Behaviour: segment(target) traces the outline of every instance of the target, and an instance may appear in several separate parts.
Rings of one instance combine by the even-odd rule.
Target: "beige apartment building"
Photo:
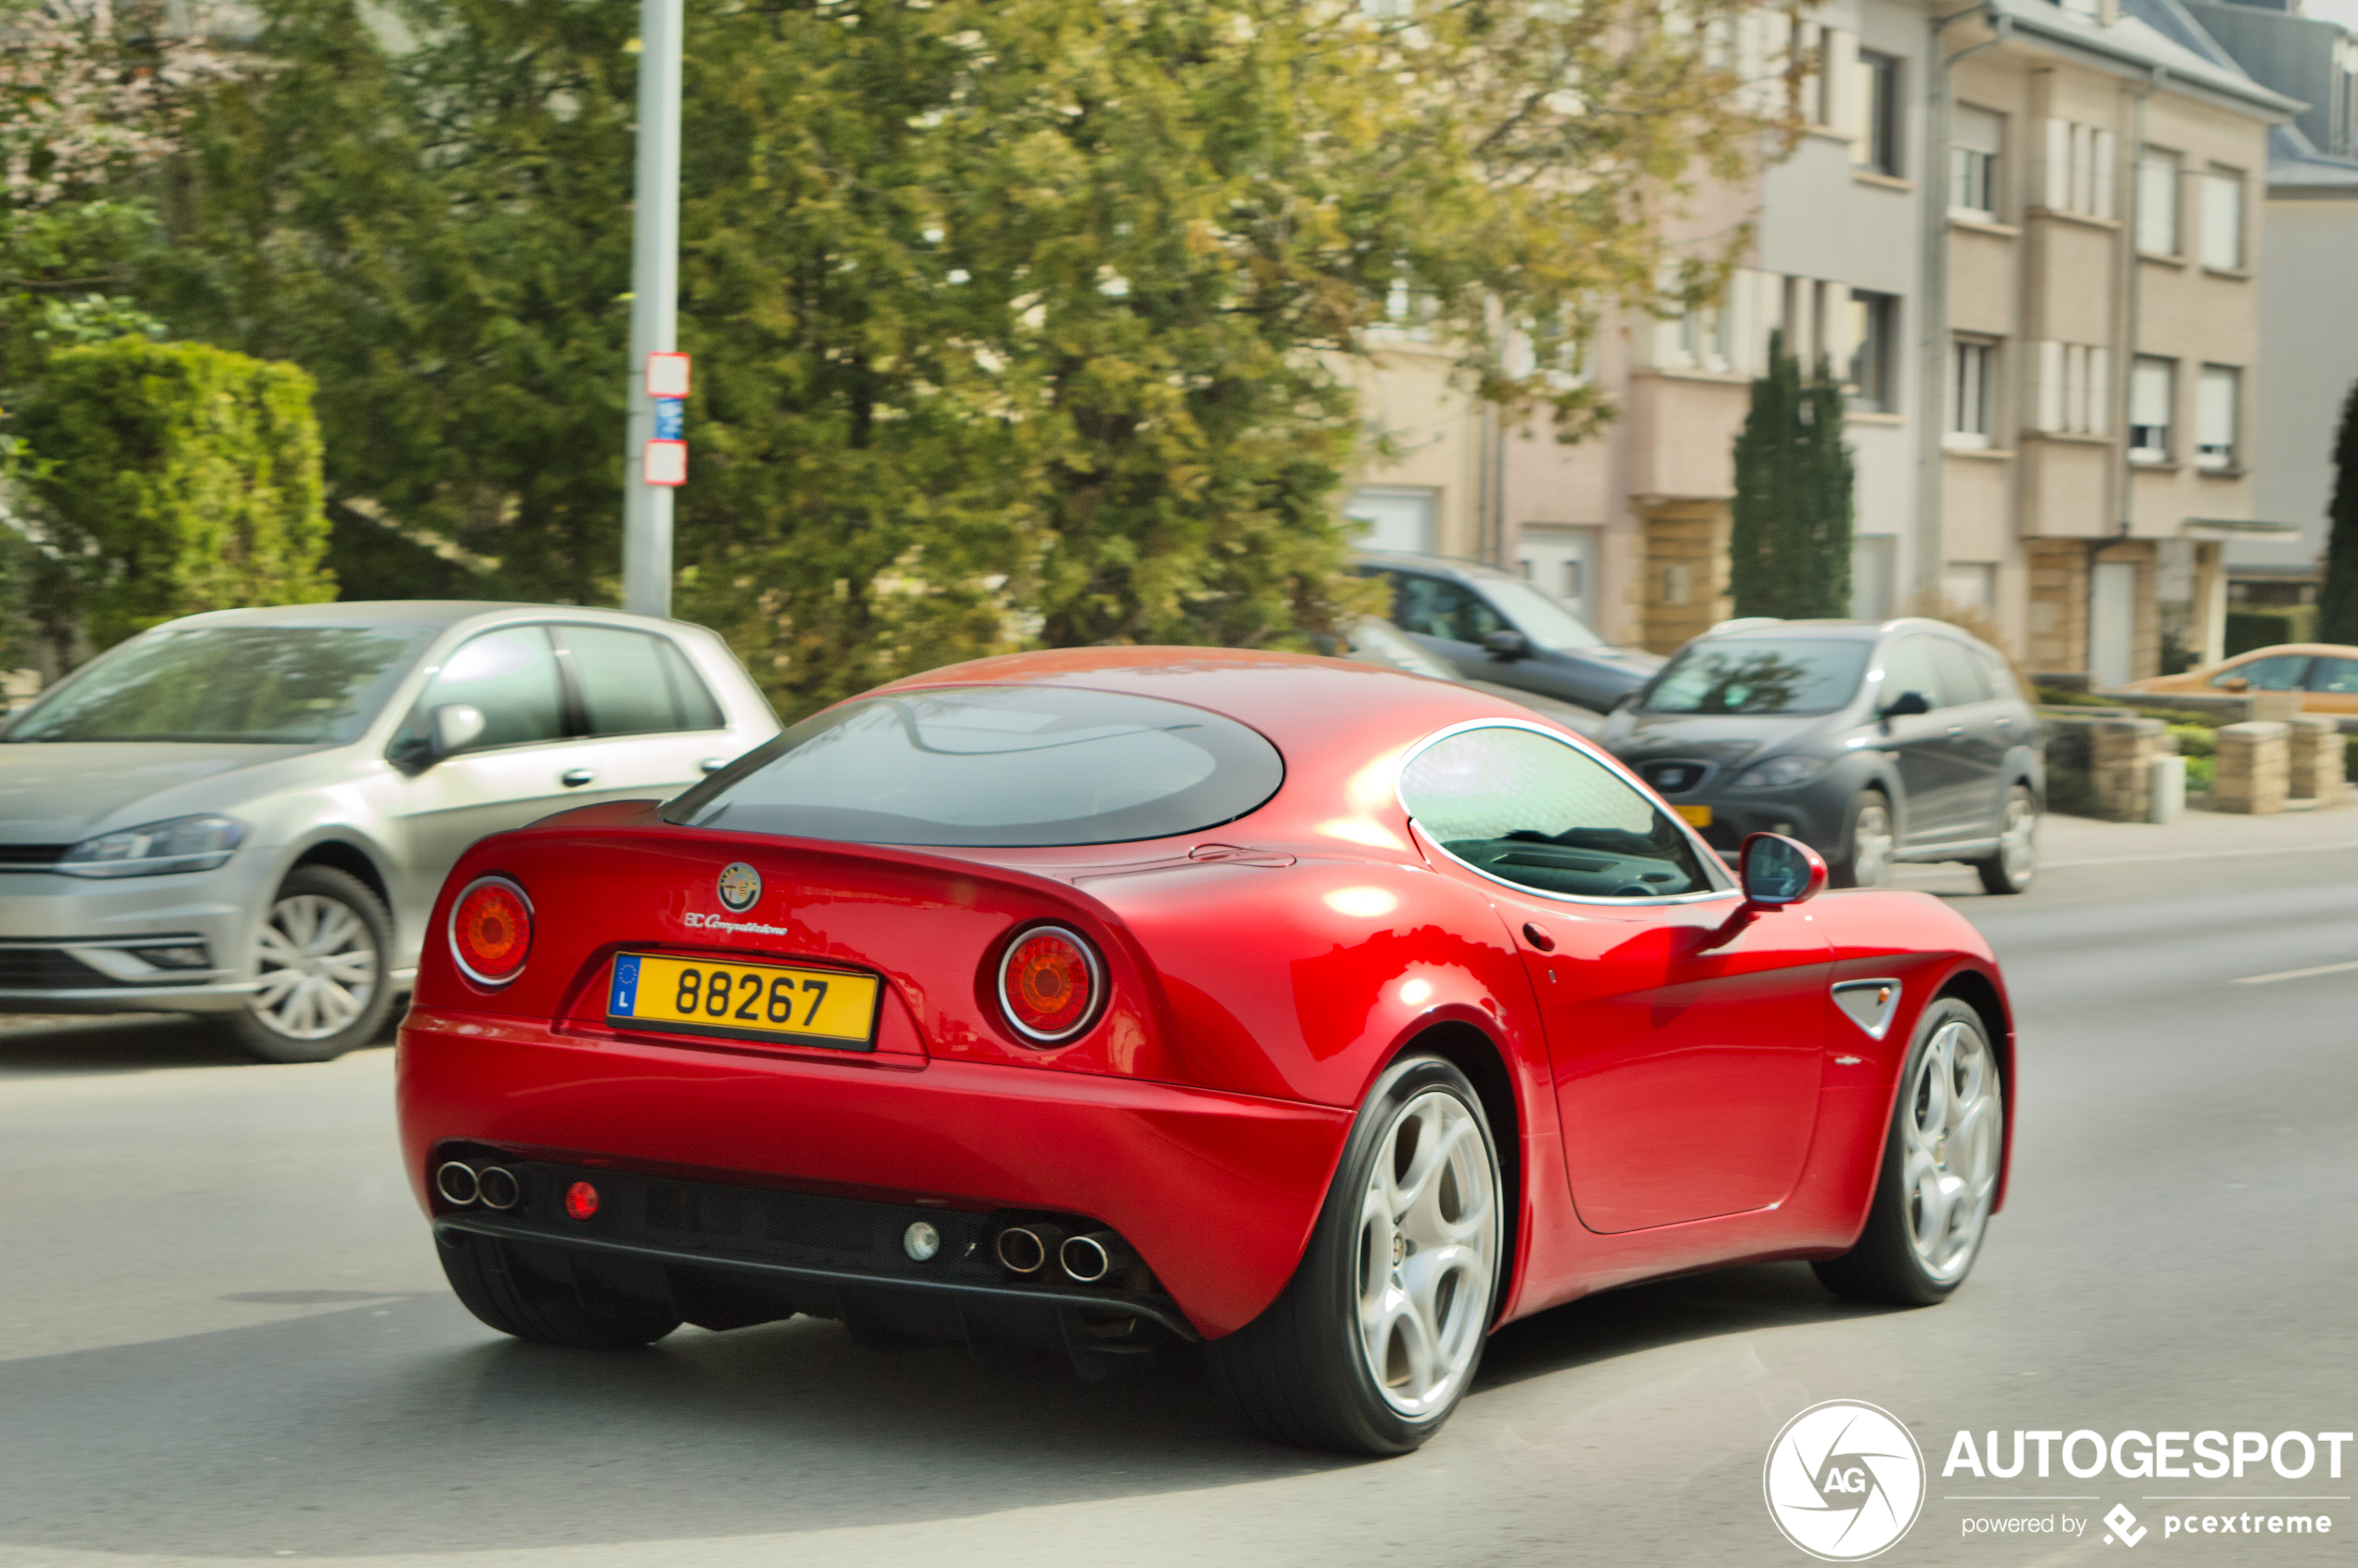
[[[1844,0],[1817,9],[1796,37],[1758,18],[1736,46],[1769,78],[1789,47],[1813,61],[1798,145],[1746,189],[1705,191],[1680,234],[1705,244],[1750,219],[1753,243],[1722,306],[1682,320],[1625,319],[1602,335],[1590,371],[1623,408],[1620,420],[1577,448],[1484,415],[1448,383],[1443,346],[1397,331],[1364,388],[1369,429],[1389,435],[1394,457],[1370,466],[1350,506],[1383,548],[1422,549],[1516,565],[1579,608],[1608,639],[1668,651],[1726,615],[1730,449],[1773,328],[1846,377],[1858,474],[1853,613],[1876,618],[1942,599],[1988,624],[2025,667],[2126,680],[2219,651],[2224,607],[2223,541],[2281,534],[2253,521],[2250,461],[2258,335],[2259,213],[2270,129],[2299,107],[2247,77],[2174,0],[2017,0],[1939,12],[1911,0]],[[1948,103],[1937,109],[1936,48],[1946,64]]]

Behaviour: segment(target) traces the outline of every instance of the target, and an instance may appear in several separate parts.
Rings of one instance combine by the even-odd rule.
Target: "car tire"
[[[437,1238],[437,1248],[448,1283],[463,1305],[488,1328],[521,1340],[560,1347],[611,1351],[641,1348],[674,1331],[683,1320],[663,1306],[579,1286],[543,1281],[512,1266],[498,1240],[466,1234],[446,1234]]]
[[[2000,848],[1993,855],[1974,863],[1984,890],[1993,896],[2026,892],[2034,881],[2038,867],[2037,836],[2039,815],[2035,799],[2028,787],[2016,784],[2008,789],[1999,823]]]
[[[1891,881],[1892,855],[1897,844],[1895,818],[1891,802],[1880,788],[1869,787],[1854,797],[1845,814],[1840,845],[1832,862],[1829,881],[1839,888],[1886,887]]]
[[[1231,1408],[1265,1436],[1291,1445],[1369,1456],[1395,1456],[1419,1447],[1446,1421],[1476,1373],[1505,1273],[1505,1193],[1494,1137],[1477,1094],[1454,1064],[1419,1054],[1388,1068],[1361,1109],[1305,1253],[1285,1292],[1251,1324],[1204,1347],[1213,1382]]]
[[[297,867],[279,887],[256,932],[256,977],[262,987],[228,1022],[236,1041],[248,1054],[266,1061],[282,1063],[327,1061],[378,1038],[394,1003],[389,977],[393,923],[383,902],[367,884],[344,871],[316,864]]]
[[[2002,1165],[2006,1095],[2002,1072],[1978,1013],[1960,1000],[1946,997],[1928,1007],[1905,1063],[1868,1218],[1851,1251],[1812,1265],[1821,1283],[1840,1296],[1887,1304],[1927,1305],[1942,1302],[1961,1285],[1980,1254]]]

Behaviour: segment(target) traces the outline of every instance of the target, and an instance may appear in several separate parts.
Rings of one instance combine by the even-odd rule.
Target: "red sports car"
[[[2007,1002],[1992,955],[1965,920],[1923,894],[1871,889],[1818,897],[1824,867],[1800,844],[1756,835],[1737,876],[1613,758],[1510,704],[1434,680],[1323,658],[1198,649],[1108,649],[1018,655],[934,671],[836,705],[668,802],[600,804],[476,844],[444,888],[399,1048],[399,1103],[407,1162],[458,1296],[495,1329],[567,1346],[638,1347],[686,1322],[719,1330],[806,1313],[841,1320],[861,1341],[1051,1349],[1095,1375],[1163,1344],[1196,1343],[1237,1409],[1275,1438],[1357,1452],[1401,1452],[1430,1437],[1464,1394],[1493,1328],[1602,1288],[1743,1259],[1808,1258],[1834,1291],[1886,1302],[1937,1302],[1964,1278],[2004,1190],[2014,1060]]]

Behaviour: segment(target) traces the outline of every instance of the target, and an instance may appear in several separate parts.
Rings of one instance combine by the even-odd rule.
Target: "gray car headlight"
[[[1735,780],[1738,785],[1743,787],[1786,787],[1805,783],[1818,776],[1828,765],[1824,759],[1788,754],[1756,764],[1746,770]]]
[[[212,870],[225,863],[247,833],[245,824],[227,816],[207,814],[176,818],[98,836],[73,846],[54,865],[57,872],[84,877],[110,878]]]

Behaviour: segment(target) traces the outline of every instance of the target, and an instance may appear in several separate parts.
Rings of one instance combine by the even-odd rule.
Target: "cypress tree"
[[[1768,372],[1754,381],[1746,421],[1734,447],[1735,488],[1730,540],[1730,572],[1735,615],[1796,618],[1846,616],[1849,612],[1854,469],[1852,455],[1843,439],[1844,394],[1822,361],[1807,382],[1779,331],[1770,336]]]
[[[2354,383],[2345,401],[2334,453],[2336,485],[2328,511],[2330,523],[2316,636],[2320,641],[2358,643],[2358,383]]]

